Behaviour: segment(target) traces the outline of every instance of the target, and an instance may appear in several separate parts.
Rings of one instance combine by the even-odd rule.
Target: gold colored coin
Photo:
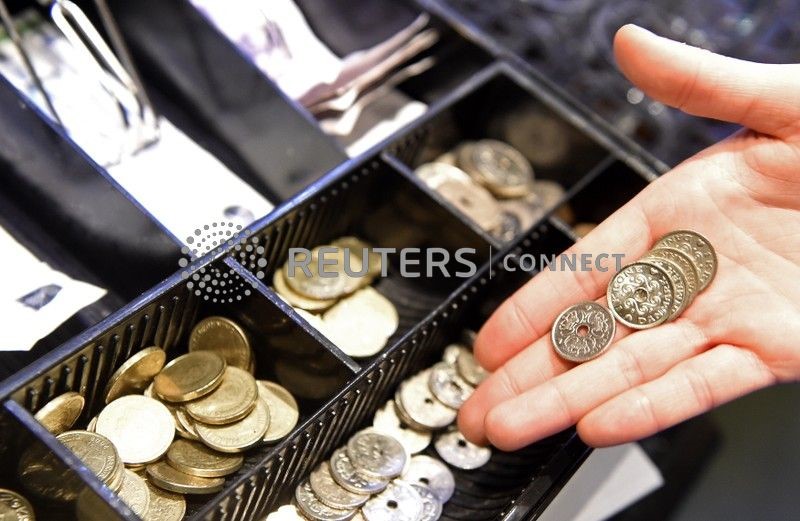
[[[148,512],[147,521],[181,521],[186,513],[186,502],[182,495],[166,491],[154,485],[149,481],[146,482],[150,493],[150,507]]]
[[[226,425],[207,425],[199,422],[195,424],[196,429],[201,441],[209,447],[224,453],[237,453],[245,451],[261,442],[268,429],[270,421],[270,413],[264,401],[258,398],[255,408],[250,414],[238,422]]]
[[[161,461],[147,466],[147,475],[149,480],[156,486],[165,490],[181,494],[209,494],[219,492],[222,488],[224,484],[224,478],[207,478],[189,475],[175,469],[165,462]]]
[[[276,383],[264,380],[258,380],[259,395],[266,404],[270,413],[270,421],[268,430],[263,439],[266,442],[274,442],[288,435],[296,426],[299,419],[299,408],[297,402],[288,390]]]
[[[33,507],[25,497],[13,491],[6,489],[0,489],[0,521],[35,521],[35,515]]]
[[[173,417],[166,406],[156,400],[139,395],[127,395],[107,404],[98,417],[95,431],[111,440],[117,449],[123,462],[127,464],[139,465],[153,462],[165,454],[175,435],[175,425]]]
[[[338,300],[334,298],[330,299],[315,299],[307,297],[291,289],[286,282],[284,270],[276,270],[273,275],[273,286],[276,292],[282,297],[291,305],[308,311],[317,312],[321,312],[326,310],[333,306]]]
[[[124,470],[124,478],[121,487],[117,494],[120,498],[139,518],[146,519],[149,510],[150,500],[150,492],[144,479],[130,470]]]
[[[221,382],[225,373],[226,362],[219,354],[209,351],[196,351],[181,356],[168,363],[160,373],[154,378],[154,390],[159,397],[169,402],[183,402],[199,398],[212,392]]]
[[[308,298],[324,300],[331,299],[336,299],[358,288],[357,277],[351,277],[345,271],[345,257],[343,249],[330,245],[322,245],[311,251],[311,259],[304,270],[299,262],[292,273],[288,262],[283,266],[284,276],[287,286],[296,292]],[[360,270],[362,266],[356,266],[356,262],[353,262],[351,272]],[[358,261],[354,257],[350,261]]]
[[[189,351],[212,351],[217,353],[225,359],[227,365],[245,369],[249,367],[252,354],[250,342],[246,333],[238,324],[226,318],[218,316],[213,316],[205,319],[196,324],[189,337]]]
[[[201,443],[184,440],[176,440],[171,445],[166,455],[167,461],[171,466],[180,471],[192,475],[202,477],[224,477],[237,471],[244,464],[242,455],[223,454],[209,448]]]
[[[176,420],[177,418],[176,430],[184,439],[193,440],[199,440],[196,431],[194,420],[181,408],[174,409]]]
[[[254,407],[258,398],[258,387],[253,376],[245,370],[235,367],[229,366],[225,369],[225,374],[221,383],[213,392],[201,398],[186,403],[184,407],[187,413],[196,420],[207,424],[216,425],[228,424],[239,420],[247,416]]]
[[[56,436],[58,440],[69,449],[103,482],[113,489],[113,485],[119,480],[119,472],[123,469],[121,460],[117,449],[111,440],[103,435],[86,431],[69,431]]]
[[[162,369],[166,360],[166,353],[160,347],[150,347],[140,351],[132,356],[119,367],[111,377],[106,388],[105,403],[108,403],[124,395],[141,393],[149,385],[152,380]]]
[[[81,414],[85,403],[83,396],[75,392],[67,392],[52,399],[39,410],[34,417],[37,420],[53,435],[57,435],[62,433],[71,429]]]

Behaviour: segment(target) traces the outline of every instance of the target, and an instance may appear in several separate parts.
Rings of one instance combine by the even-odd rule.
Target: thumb
[[[615,54],[622,72],[648,95],[668,105],[676,107],[690,114],[737,123],[763,133],[785,138],[800,131],[800,65],[784,65],[760,64],[721,56],[658,36],[636,25],[626,25],[619,30],[615,39]]]

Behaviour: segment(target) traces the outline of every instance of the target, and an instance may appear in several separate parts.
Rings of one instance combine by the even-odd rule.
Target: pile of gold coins
[[[262,444],[276,442],[290,433],[299,420],[299,407],[291,394],[277,383],[254,379],[255,362],[248,337],[238,324],[223,317],[209,317],[198,323],[190,335],[189,352],[166,363],[166,352],[157,346],[143,349],[124,362],[110,379],[105,391],[105,407],[90,421],[86,430],[70,430],[82,412],[84,400],[78,393],[67,393],[52,400],[36,414],[36,418],[79,458],[140,517],[148,521],[181,520],[187,506],[183,495],[216,493],[223,488],[225,477],[237,471],[243,464],[243,452]],[[62,482],[62,472],[56,472],[57,465],[46,463],[54,457],[35,447],[23,454],[19,466],[20,479],[26,489],[41,497],[75,503],[78,520],[103,519],[96,514],[97,497],[88,492],[82,493],[80,483]]]
[[[302,268],[291,269],[289,261],[273,274],[273,285],[276,293],[295,309],[302,317],[346,354],[354,358],[364,358],[373,356],[382,350],[399,326],[399,316],[394,305],[370,285],[382,272],[382,257],[372,250],[369,244],[355,237],[342,237],[328,245],[320,246],[312,250],[307,274]],[[320,273],[320,258],[325,260],[324,274]]]
[[[524,155],[508,144],[498,140],[484,139],[473,142],[463,142],[454,149],[417,168],[415,174],[427,185],[480,227],[502,242],[509,242],[530,228],[548,212],[561,202],[565,195],[565,189],[558,183],[551,180],[535,179],[533,168]],[[557,215],[571,225],[575,216],[567,204],[560,206]]]
[[[452,344],[445,349],[442,361],[404,381],[397,390],[394,398],[376,412],[372,426],[353,435],[346,445],[335,450],[329,460],[322,463],[296,488],[293,504],[282,506],[268,516],[267,521],[309,520],[434,521],[441,516],[443,505],[454,495],[455,478],[447,465],[471,471],[485,465],[491,457],[491,449],[469,443],[453,425],[459,408],[488,374],[477,364],[470,349],[462,344]],[[434,439],[433,444],[438,458],[423,454]]]
[[[668,234],[659,239],[651,250],[639,260],[623,267],[610,281],[607,291],[608,310],[596,302],[584,302],[573,305],[558,316],[551,331],[551,339],[556,351],[561,357],[574,362],[583,362],[597,357],[609,347],[614,337],[616,321],[632,329],[649,329],[678,318],[700,292],[712,282],[717,270],[717,258],[714,248],[708,240],[697,232],[686,230],[679,230]]]

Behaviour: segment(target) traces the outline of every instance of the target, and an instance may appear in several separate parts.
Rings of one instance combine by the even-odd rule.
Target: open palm
[[[481,330],[475,345],[476,358],[493,373],[460,411],[459,424],[466,437],[478,443],[488,442],[511,451],[577,423],[580,436],[590,445],[603,446],[642,438],[739,396],[771,384],[800,379],[800,65],[764,65],[730,59],[661,38],[635,26],[626,26],[617,34],[615,49],[620,67],[631,80],[652,97],[690,113],[743,124],[748,129],[696,155],[660,178],[571,249],[574,253],[625,253],[625,263],[641,258],[659,237],[678,228],[696,230],[708,238],[716,249],[719,261],[716,278],[674,322],[641,332],[618,326],[615,341],[604,355],[578,367],[555,356],[548,334],[555,317],[570,304],[589,299],[605,303],[605,290],[613,272],[542,272],[501,306]]]

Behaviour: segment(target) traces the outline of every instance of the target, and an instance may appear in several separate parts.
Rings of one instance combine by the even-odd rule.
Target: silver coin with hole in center
[[[359,507],[369,499],[370,495],[351,492],[341,486],[335,481],[330,472],[330,467],[328,462],[323,462],[309,475],[309,482],[314,493],[322,502],[331,507],[344,510],[355,509]]]
[[[414,488],[409,484],[401,480],[393,480],[385,490],[368,501],[363,506],[361,511],[366,521],[419,521],[423,512],[423,500]]]
[[[448,466],[436,459],[425,455],[419,455],[411,458],[409,467],[402,476],[402,479],[412,484],[420,484],[426,486],[434,493],[441,503],[446,503],[453,495],[455,488],[455,482],[454,477]]]
[[[459,375],[456,367],[445,362],[440,362],[431,368],[428,384],[434,396],[445,405],[454,409],[459,409],[474,392],[474,388]]]
[[[441,517],[443,506],[436,495],[430,490],[430,488],[421,484],[415,483],[411,485],[420,496],[423,503],[423,511],[419,521],[436,521]]]
[[[351,437],[347,444],[346,450],[351,462],[362,473],[373,478],[392,478],[400,475],[405,467],[408,456],[402,444],[394,438],[371,428],[357,433]]]
[[[343,447],[336,450],[330,459],[330,465],[331,475],[337,483],[348,491],[361,494],[374,494],[383,490],[388,485],[388,480],[370,477],[362,473],[353,465],[348,456],[346,449]]]
[[[586,301],[571,306],[562,312],[557,318],[551,330],[551,338],[555,351],[561,358],[574,362],[584,362],[600,356],[611,344],[615,333],[616,323],[613,316],[609,310],[593,301]]]
[[[414,423],[430,430],[442,429],[455,421],[457,414],[456,410],[445,405],[435,398],[429,387],[430,370],[426,370],[405,381],[401,386],[398,392],[399,403],[404,413],[408,415]]]
[[[491,448],[483,447],[474,444],[465,439],[461,433],[457,430],[453,430],[448,432],[441,434],[434,443],[437,452],[444,461],[455,467],[466,470],[476,469],[486,464],[491,459]]]
[[[476,386],[480,385],[489,375],[490,373],[480,366],[471,351],[464,351],[459,353],[456,363],[456,367],[460,376],[471,385]]]
[[[413,429],[399,418],[397,412],[394,401],[390,400],[380,409],[376,411],[373,422],[373,427],[377,430],[385,433],[395,438],[402,444],[409,454],[415,454],[420,452],[427,448],[431,441],[431,436],[430,432]]]
[[[356,512],[355,510],[336,509],[329,506],[324,503],[316,496],[307,479],[299,485],[295,490],[295,500],[303,515],[315,521],[347,521],[353,518]]]

